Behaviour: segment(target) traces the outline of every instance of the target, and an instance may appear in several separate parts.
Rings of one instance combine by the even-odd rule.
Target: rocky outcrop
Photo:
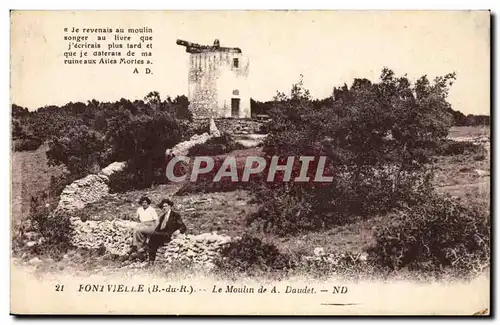
[[[124,162],[115,162],[105,167],[98,175],[92,174],[77,180],[65,187],[60,196],[60,199],[56,211],[60,211],[71,212],[77,210],[83,209],[87,204],[99,201],[110,192],[108,187],[109,177],[114,173],[123,170],[126,165]]]

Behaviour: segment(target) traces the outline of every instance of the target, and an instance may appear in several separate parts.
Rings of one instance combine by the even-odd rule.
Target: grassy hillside
[[[247,226],[246,217],[257,210],[263,202],[256,202],[248,191],[240,190],[225,192],[187,194],[180,196],[175,196],[176,191],[181,188],[182,184],[168,184],[159,186],[146,190],[136,190],[118,194],[112,194],[102,201],[89,205],[81,211],[80,217],[88,220],[119,219],[130,219],[138,206],[137,200],[143,195],[147,195],[155,204],[165,197],[173,198],[177,210],[181,213],[190,233],[196,234],[213,231],[231,236],[240,236],[246,233],[250,233],[254,236],[262,239],[266,242],[275,244],[281,251],[295,255],[310,254],[315,247],[322,247],[329,252],[338,252],[349,251],[358,253],[364,251],[373,241],[373,229],[388,222],[388,215],[376,215],[367,220],[361,218],[352,220],[348,224],[317,232],[305,232],[297,236],[277,236],[268,233],[262,232],[258,225]],[[482,205],[485,209],[489,209],[490,178],[489,173],[489,156],[485,160],[477,161],[467,155],[438,157],[434,164],[434,168],[436,173],[434,183],[438,186],[439,191],[459,197],[470,204]],[[452,134],[458,134],[462,137],[475,137],[479,132],[476,128],[466,127],[460,127],[453,130]],[[227,155],[245,156],[246,151],[250,154],[255,154],[255,147],[245,150],[238,150]],[[486,171],[486,175],[478,175],[476,170]]]
[[[59,177],[65,174],[65,169],[63,165],[59,166],[48,166],[48,161],[45,153],[48,149],[48,145],[44,144],[34,151],[24,151],[12,152],[11,157],[11,181],[12,187],[11,191],[12,213],[13,219],[22,219],[29,213],[31,196],[36,196],[49,188],[51,181],[51,177]]]

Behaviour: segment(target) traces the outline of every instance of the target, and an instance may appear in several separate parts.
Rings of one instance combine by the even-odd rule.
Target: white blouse
[[[142,222],[152,221],[156,221],[158,220],[158,216],[154,208],[150,206],[148,208],[144,209],[143,207],[139,207],[137,210],[136,217],[138,217],[141,223]]]

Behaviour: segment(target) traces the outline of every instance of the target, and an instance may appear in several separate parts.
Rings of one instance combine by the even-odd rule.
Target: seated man
[[[154,208],[150,206],[151,202],[149,198],[145,197],[141,197],[139,201],[140,206],[136,212],[135,218],[140,222],[134,232],[132,246],[129,255],[136,252],[141,256],[145,253],[146,248],[148,239],[155,229],[158,224],[158,216]]]
[[[180,214],[172,210],[173,205],[174,205],[172,201],[168,199],[163,199],[158,206],[162,211],[156,228],[152,234],[149,240],[149,249],[148,253],[149,257],[149,264],[153,264],[155,260],[158,248],[162,245],[166,243],[170,242],[172,234],[178,231],[182,234],[186,232],[186,227],[181,218]]]

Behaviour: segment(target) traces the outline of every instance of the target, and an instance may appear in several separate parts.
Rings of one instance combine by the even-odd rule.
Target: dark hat
[[[140,204],[142,204],[143,201],[145,201],[149,204],[151,204],[151,201],[148,197],[144,196],[140,198],[139,203]]]
[[[171,200],[167,199],[163,199],[158,205],[159,208],[163,208],[164,205],[167,204],[172,207],[173,207],[174,203]]]

